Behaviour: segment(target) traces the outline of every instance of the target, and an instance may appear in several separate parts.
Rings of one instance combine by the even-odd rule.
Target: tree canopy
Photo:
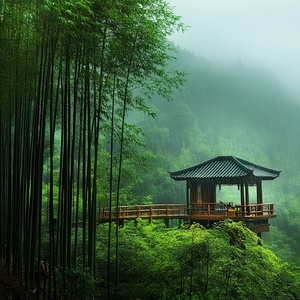
[[[110,205],[119,199],[122,163],[132,146],[129,141],[135,134],[137,129],[125,120],[129,110],[139,110],[149,115],[153,114],[145,101],[157,94],[169,99],[173,90],[183,83],[183,73],[169,67],[174,49],[167,40],[168,35],[177,30],[184,30],[184,25],[164,0],[135,0],[121,1],[101,0],[59,1],[22,1],[6,0],[0,3],[0,147],[1,151],[0,168],[0,201],[1,220],[0,241],[2,258],[5,262],[7,274],[24,274],[26,289],[33,290],[35,283],[35,273],[42,274],[40,261],[47,261],[51,278],[48,291],[56,294],[57,282],[56,270],[60,267],[63,277],[67,269],[81,267],[96,276],[96,237],[97,211],[101,205],[107,204],[101,195],[107,194]],[[108,141],[109,169],[104,174],[100,172],[108,163],[102,155],[106,145],[103,141]],[[41,276],[37,276],[38,295]],[[108,185],[109,189],[104,191],[98,188]],[[108,183],[98,183],[109,177]],[[108,274],[110,253],[108,248]],[[136,138],[132,143],[138,143],[140,139]],[[80,260],[76,259],[80,252]]]

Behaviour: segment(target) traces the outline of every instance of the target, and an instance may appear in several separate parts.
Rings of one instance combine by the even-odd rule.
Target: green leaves
[[[120,231],[119,249],[120,257],[120,295],[125,299],[138,293],[138,297],[143,299],[150,295],[156,299],[238,299],[248,299],[250,294],[255,294],[258,299],[268,300],[271,294],[274,299],[298,299],[300,290],[299,285],[300,275],[298,267],[283,262],[270,251],[258,244],[258,237],[241,224],[226,221],[213,229],[206,229],[194,223],[190,228],[175,229],[177,228],[166,229],[162,222],[154,222],[150,225],[146,220],[137,220],[137,224],[128,221]],[[243,248],[239,243],[231,244],[229,236],[233,237],[236,233],[235,240],[242,238]],[[99,260],[105,248],[105,241],[98,245]],[[105,231],[104,225],[101,230]]]
[[[53,279],[49,284],[49,297],[56,297],[56,271],[58,266],[67,278],[67,271],[81,267],[95,277],[97,268],[95,251],[97,218],[99,207],[108,202],[132,201],[133,186],[140,180],[139,175],[153,159],[152,154],[148,152],[136,151],[136,146],[143,147],[142,138],[143,134],[139,127],[127,121],[129,111],[140,111],[151,117],[155,117],[152,107],[153,98],[160,95],[170,100],[173,88],[179,87],[183,79],[183,74],[169,68],[168,64],[172,59],[172,49],[167,41],[168,34],[184,26],[172,12],[166,1],[132,0],[72,0],[12,1],[0,1],[0,114],[0,190],[1,228],[0,232],[1,256],[7,260],[7,273],[24,275],[26,288],[33,286],[35,261],[47,260]],[[106,140],[110,141],[110,153],[106,148]],[[109,230],[108,244],[111,240],[111,230]],[[37,298],[41,286],[38,281]],[[108,267],[111,258],[108,250]],[[116,266],[118,257],[116,248]]]

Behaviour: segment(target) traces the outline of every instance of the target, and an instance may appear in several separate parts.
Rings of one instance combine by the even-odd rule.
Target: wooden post
[[[261,204],[263,203],[262,194],[262,183],[260,179],[257,179],[256,189],[257,191],[257,204]],[[258,214],[262,215],[263,214],[263,205],[258,205],[258,210],[262,212]]]
[[[262,183],[260,179],[258,179],[257,182],[256,186],[257,192],[257,204],[259,204],[263,203],[262,194]]]
[[[190,201],[189,196],[189,182],[187,179],[186,184],[186,199],[187,203],[186,201],[187,208],[188,210]]]
[[[248,215],[250,213],[248,205],[249,205],[249,190],[248,183],[246,183],[245,186],[246,199],[246,203],[247,207],[246,210]]]
[[[241,208],[242,216],[245,216],[245,206],[244,208],[245,202],[245,198],[244,187],[244,183],[241,183],[240,191],[241,199],[241,206],[242,206]]]

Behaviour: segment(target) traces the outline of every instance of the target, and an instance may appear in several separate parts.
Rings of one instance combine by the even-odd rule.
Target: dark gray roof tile
[[[174,172],[170,172],[171,179],[180,180],[184,180],[194,178],[200,179],[217,178],[222,178],[243,177],[247,176],[251,174],[256,177],[260,177],[262,179],[274,179],[279,176],[280,172],[275,170],[269,169],[252,163],[242,159],[237,158],[233,156],[220,156],[213,159],[207,161],[195,166],[185,169]]]

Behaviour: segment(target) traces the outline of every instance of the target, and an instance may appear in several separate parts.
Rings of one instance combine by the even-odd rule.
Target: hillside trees
[[[90,269],[96,277],[95,251],[98,198],[98,178],[110,176],[110,205],[114,199],[118,205],[123,160],[131,155],[131,138],[135,136],[135,128],[125,122],[128,110],[139,110],[151,116],[152,112],[144,100],[157,95],[170,99],[173,89],[182,85],[183,73],[168,68],[168,61],[172,60],[172,47],[165,38],[174,30],[183,30],[184,26],[165,1],[132,0],[120,1],[102,0],[18,2],[10,0],[1,2],[0,17],[0,78],[0,103],[1,159],[0,163],[1,255],[6,260],[7,274],[24,273],[27,290],[34,287],[34,272],[41,273],[40,260],[49,261],[49,272],[53,277],[48,290],[56,292],[56,268],[60,266],[63,272],[78,265]],[[110,142],[110,175],[99,164],[105,138]],[[116,190],[116,199],[111,196]],[[48,188],[46,195],[42,187]],[[108,274],[110,256],[108,252]],[[47,253],[47,257],[41,257],[42,253]]]
[[[299,283],[300,278],[299,267],[282,261],[262,245],[262,241],[256,235],[244,226],[241,222],[237,223],[229,220],[222,222],[210,230],[196,224],[188,227],[166,229],[161,221],[150,223],[146,220],[138,220],[136,226],[129,222],[120,230],[120,242],[119,249],[121,257],[120,266],[119,299],[249,299],[254,293],[258,299],[298,299],[300,294]],[[106,239],[100,239],[97,254],[100,266],[105,263],[105,258],[102,254],[106,245]],[[105,277],[100,278],[104,281],[108,279]],[[103,225],[105,231],[107,226]]]

